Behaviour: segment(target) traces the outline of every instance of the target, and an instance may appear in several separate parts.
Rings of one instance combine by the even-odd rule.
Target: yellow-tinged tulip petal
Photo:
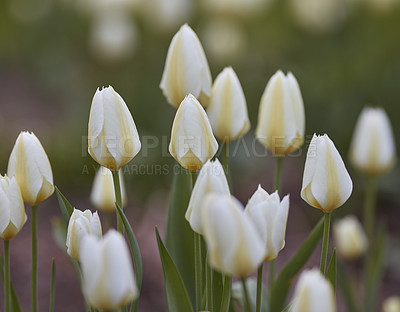
[[[227,67],[218,75],[213,85],[211,93],[210,102],[207,111],[208,116],[214,132],[215,136],[221,140],[226,141],[232,141],[246,134],[250,127],[250,122],[248,116],[246,102],[244,94],[239,80],[236,74],[231,67]]]
[[[88,152],[99,164],[111,170],[117,170],[130,161],[140,150],[141,144],[137,130],[134,121],[130,112],[121,96],[110,86],[101,90],[97,89],[93,99],[89,117],[88,134]]]
[[[84,238],[81,244],[80,249],[81,264],[83,276],[83,291],[88,302],[93,308],[109,311],[117,309],[125,306],[138,297],[138,293],[129,252],[127,245],[123,236],[114,230],[109,230],[102,240],[90,234]]]
[[[207,195],[203,203],[202,212],[202,226],[209,253],[209,263],[216,269],[226,274],[239,277],[244,277],[252,273],[259,265],[263,261],[265,254],[265,245],[257,231],[253,222],[244,212],[243,207],[238,200],[233,197],[216,193],[212,193]]]
[[[2,177],[0,174],[0,237],[5,240],[8,240],[15,236],[21,229],[26,222],[27,218],[24,207],[23,199],[17,182],[14,177],[10,178],[6,176]]]
[[[365,233],[358,219],[354,216],[347,216],[342,219],[335,222],[333,228],[334,239],[339,256],[346,259],[351,260],[355,259],[361,256],[366,250],[368,245],[368,241]]]
[[[280,71],[279,71],[271,77],[262,96],[258,116],[258,122],[256,130],[256,137],[260,143],[270,150],[275,156],[284,156],[299,148],[303,144],[305,127],[305,121],[304,106],[299,86],[294,76],[290,73],[286,76]]]
[[[285,242],[285,235],[288,215],[289,207],[289,195],[286,195],[281,201],[277,192],[277,191],[270,195],[259,185],[257,190],[250,199],[245,209],[245,214],[251,218],[255,225],[258,232],[266,245],[266,253],[264,259],[265,261],[269,261],[275,259],[280,251],[284,248]]]
[[[394,164],[396,159],[396,150],[394,136],[389,119],[384,110],[380,108],[370,108],[364,108],[358,119],[353,136],[350,151],[350,159],[354,167],[358,169],[362,173],[369,177],[376,177],[390,170]]]
[[[15,177],[19,185],[23,200],[30,205],[34,206],[48,198],[54,191],[53,178],[51,167],[47,156],[39,140],[33,133],[25,132],[21,132],[17,139],[9,159],[7,174],[11,177]]]
[[[198,101],[193,95],[189,94],[182,102],[176,113],[172,128],[171,139],[169,150],[170,154],[185,168],[194,172],[199,170],[207,160],[211,159],[214,156],[218,149],[218,144],[214,136],[207,116],[203,108]]]
[[[164,95],[169,103],[173,106],[177,108],[183,100],[187,94],[191,94],[199,100],[203,106],[207,106],[211,90],[212,78],[204,51],[200,42],[194,31],[185,23],[173,38],[169,47],[165,66],[160,85]]]
[[[322,275],[318,269],[311,270],[307,270],[302,273],[298,281],[295,289],[295,293],[292,306],[290,312],[335,312],[336,310],[334,292],[332,286],[328,280]]]
[[[318,136],[314,135],[308,150],[304,171],[301,195],[302,199],[312,206],[328,213],[344,204],[351,195],[353,186],[352,181],[347,171],[344,163],[334,144],[326,134],[322,136]]]
[[[115,201],[116,202],[113,179],[112,174],[110,170],[104,167],[100,167],[96,174],[94,180],[90,199],[94,206],[100,210],[107,212],[114,212],[116,209]],[[127,203],[127,198],[123,176],[120,169],[119,173],[119,177],[122,196],[122,204],[124,207]]]
[[[66,244],[67,248],[67,253],[73,258],[78,261],[80,261],[80,254],[79,256],[80,245],[84,237],[88,235],[93,235],[97,237],[102,237],[102,232],[101,223],[97,212],[93,213],[89,210],[81,211],[77,209],[74,209],[69,221],[67,232]]]
[[[185,216],[194,231],[200,234],[203,234],[201,221],[202,215],[203,202],[207,194],[212,193],[221,193],[229,196],[230,194],[229,186],[225,174],[224,169],[218,159],[214,161],[207,161],[205,165],[201,168],[192,192],[187,210]]]

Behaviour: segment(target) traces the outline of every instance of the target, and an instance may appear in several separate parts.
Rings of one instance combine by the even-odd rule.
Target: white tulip
[[[207,105],[211,90],[212,78],[205,54],[201,44],[195,32],[185,23],[173,38],[169,47],[165,66],[160,85],[164,95],[170,104],[177,108],[187,94],[191,94],[199,100],[203,106]]]
[[[114,230],[111,230],[101,239],[91,235],[86,236],[82,241],[80,248],[81,265],[83,277],[83,291],[88,302],[93,308],[109,311],[123,307],[137,298],[138,293],[129,252],[127,245],[123,236]]]
[[[293,303],[290,312],[335,312],[336,310],[334,292],[332,286],[328,280],[322,275],[318,269],[311,270],[307,270],[302,273],[296,285]]]
[[[112,174],[110,170],[106,168],[101,166],[97,172],[94,179],[91,195],[90,197],[91,201],[96,208],[105,212],[112,212],[116,211],[116,207],[115,203],[116,201],[114,188],[114,184]],[[125,189],[125,185],[123,177],[120,169],[119,172],[119,178],[122,197],[122,206],[125,206],[127,202],[127,197]]]
[[[230,196],[229,186],[225,174],[224,169],[218,159],[214,161],[207,161],[200,171],[193,189],[191,195],[188,207],[185,216],[186,220],[190,223],[192,230],[200,234],[203,234],[201,221],[202,215],[203,202],[207,194],[212,193],[219,193]]]
[[[88,152],[99,164],[111,170],[118,170],[132,159],[140,150],[141,144],[137,130],[134,121],[130,112],[121,96],[110,86],[101,90],[97,89],[93,99],[89,117],[88,134]]]
[[[209,257],[209,263],[217,270],[229,275],[240,277],[244,277],[252,273],[263,261],[265,254],[265,245],[257,231],[253,222],[244,212],[243,207],[240,202],[233,197],[221,194],[211,193],[204,199],[202,210],[202,226],[205,240],[207,244]]]
[[[71,257],[80,262],[80,257],[79,252],[81,243],[84,237],[88,235],[93,235],[100,238],[102,236],[102,232],[101,223],[97,212],[93,213],[89,210],[81,211],[75,208],[70,218],[67,231],[67,236],[66,240],[67,252]]]
[[[382,307],[382,312],[400,312],[400,297],[398,296],[392,296],[384,300]]]
[[[23,200],[31,206],[35,206],[49,197],[54,192],[53,177],[50,162],[39,140],[33,133],[25,132],[21,132],[17,139],[9,159],[8,168],[7,173],[9,177],[15,177],[19,185]]]
[[[280,70],[272,76],[267,85],[261,99],[258,115],[258,122],[255,134],[259,142],[267,148],[275,155],[280,156],[284,156],[299,148],[303,144],[305,128],[305,119],[304,106],[299,86],[294,76],[289,72],[286,77]]]
[[[169,152],[183,167],[192,171],[198,171],[206,161],[212,158],[218,150],[218,144],[213,134],[212,129],[205,111],[198,101],[193,95],[189,94],[182,102],[176,113],[172,127],[171,140],[169,147]]]
[[[304,171],[301,193],[301,197],[310,205],[323,211],[328,213],[344,204],[351,195],[353,187],[352,181],[347,171],[344,163],[334,144],[326,134],[322,136],[317,136],[314,134],[308,150]]]
[[[14,177],[10,178],[0,175],[0,237],[5,240],[8,240],[15,236],[21,229],[26,222],[27,218],[24,207],[23,199],[17,182]]]
[[[264,261],[269,261],[275,259],[278,255],[279,251],[283,249],[285,244],[285,235],[288,215],[289,207],[289,195],[286,195],[281,202],[277,191],[276,191],[270,195],[259,185],[257,190],[250,199],[245,209],[245,213],[253,220],[257,230],[264,241],[266,246],[266,253]]]
[[[363,109],[358,119],[353,136],[350,151],[350,159],[352,163],[359,171],[368,176],[375,177],[387,172],[394,165],[396,158],[396,150],[394,136],[389,119],[384,110],[380,108],[370,108],[368,107]]]
[[[360,257],[366,250],[368,245],[368,241],[365,233],[358,219],[354,216],[348,216],[344,218],[335,222],[334,224],[333,231],[335,241],[338,253],[343,258],[351,260]]]
[[[231,67],[227,67],[218,75],[213,85],[211,93],[210,102],[207,111],[208,116],[214,132],[215,136],[221,140],[226,141],[232,141],[246,134],[250,127],[250,123],[247,110],[246,101],[240,82],[236,74]]]

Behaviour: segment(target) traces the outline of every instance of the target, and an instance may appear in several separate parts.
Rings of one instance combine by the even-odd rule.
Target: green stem
[[[242,285],[243,289],[244,297],[244,303],[245,309],[243,309],[247,312],[251,312],[252,311],[251,306],[251,304],[247,287],[246,283],[246,279],[245,278],[241,278]]]
[[[321,256],[320,270],[323,275],[325,275],[326,264],[327,260],[328,249],[329,241],[329,234],[330,226],[331,214],[329,213],[325,213],[324,223],[323,242]]]
[[[121,189],[119,175],[119,171],[112,171],[113,180],[115,196],[117,204],[122,208],[123,208],[122,203]],[[118,233],[119,231],[122,235],[124,232],[123,223],[121,218],[118,213],[117,211],[117,225]]]
[[[282,174],[283,161],[284,157],[276,157],[276,163],[275,176],[274,185],[274,189],[277,190],[280,195],[281,190],[281,186]]]
[[[256,312],[260,312],[261,310],[261,297],[262,285],[263,267],[263,263],[258,267],[257,274],[257,284],[256,303]]]
[[[212,269],[208,263],[208,260],[207,260],[205,264],[206,268],[206,295],[207,293],[206,301],[206,305],[205,310],[210,311],[212,310],[213,306],[213,299],[212,280],[212,276],[213,274]],[[208,254],[207,257],[208,258]]]
[[[195,266],[195,283],[196,305],[196,311],[200,311],[201,309],[202,297],[202,271],[201,244],[201,235],[195,232],[194,235],[194,244]]]
[[[33,206],[31,207],[32,211],[32,312],[37,312],[38,310],[37,289],[37,206]]]
[[[10,290],[10,261],[9,244],[9,240],[4,240],[4,295],[5,307],[5,311],[10,311],[10,297],[11,299]]]
[[[229,142],[222,142],[222,147],[220,160],[225,172],[225,174],[227,177],[228,179],[229,173]],[[229,182],[229,179],[228,180]]]
[[[275,273],[276,259],[272,259],[274,260],[269,261],[269,278],[268,282],[270,293],[272,290],[272,288],[274,283]]]
[[[370,243],[371,243],[374,238],[374,222],[375,216],[376,194],[376,180],[374,179],[368,179],[367,182],[365,197],[364,208],[364,225],[367,236]]]

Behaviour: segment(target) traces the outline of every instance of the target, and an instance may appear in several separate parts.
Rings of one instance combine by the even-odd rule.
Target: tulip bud
[[[133,119],[122,97],[110,86],[101,90],[97,89],[93,99],[89,117],[88,134],[88,151],[95,161],[101,165],[111,170],[118,170],[132,159],[140,150],[141,144],[137,130]]]
[[[96,208],[105,212],[113,212],[117,209],[115,203],[116,201],[114,189],[114,184],[112,174],[110,170],[104,167],[100,167],[95,176],[92,189],[91,196],[91,201]],[[120,169],[119,171],[119,177],[122,196],[122,205],[125,206],[127,202],[127,198],[125,188],[124,180]]]
[[[227,67],[218,75],[213,85],[211,93],[210,102],[207,111],[209,119],[216,137],[224,141],[232,141],[244,135],[250,129],[250,122],[248,116],[245,97],[239,80],[236,74],[231,67]]]
[[[28,203],[29,205],[34,206],[48,198],[54,191],[53,178],[51,167],[47,156],[39,140],[33,133],[25,132],[21,132],[17,139],[9,159],[7,174],[11,177],[15,177],[18,183],[24,202]]]
[[[84,238],[80,247],[80,254],[83,277],[83,291],[88,302],[94,308],[108,311],[121,308],[137,298],[138,292],[127,245],[122,235],[114,230],[110,230],[102,239],[89,235]]]
[[[342,257],[346,259],[351,260],[355,259],[361,256],[366,250],[368,245],[368,241],[364,231],[358,219],[354,216],[348,216],[335,222],[333,229],[334,236],[337,248],[338,254]]]
[[[193,231],[203,235],[201,218],[202,216],[202,204],[207,194],[212,193],[219,193],[230,196],[229,186],[225,174],[224,169],[218,159],[214,161],[207,161],[201,169],[191,194],[189,204],[185,216],[186,220],[191,224]]]
[[[277,191],[270,195],[259,185],[257,190],[250,199],[245,209],[245,213],[252,219],[258,232],[265,243],[266,247],[266,253],[264,261],[269,261],[275,259],[278,255],[279,251],[283,249],[285,244],[285,236],[289,205],[289,195],[286,195],[281,202]]]
[[[74,209],[69,221],[67,232],[66,244],[67,248],[67,253],[73,258],[78,261],[80,261],[80,257],[79,252],[81,243],[84,237],[90,234],[100,238],[102,236],[102,232],[101,223],[97,212],[93,213],[89,210],[82,211]]]
[[[292,308],[291,308],[290,312],[336,312],[334,292],[331,283],[316,269],[311,270],[307,270],[302,273],[296,285]]]
[[[210,71],[204,51],[200,42],[194,31],[185,23],[173,38],[169,47],[165,66],[160,85],[164,95],[170,104],[177,108],[188,93],[192,94],[206,107],[210,95],[212,80]]]
[[[382,308],[382,312],[399,312],[400,310],[400,297],[396,296],[392,296],[384,300]]]
[[[350,149],[350,159],[353,165],[362,173],[370,177],[376,177],[386,172],[394,165],[396,158],[396,148],[393,134],[389,119],[383,109],[379,108],[364,108],[358,119],[355,129]]]
[[[17,182],[14,177],[10,178],[0,175],[0,237],[5,240],[9,240],[17,234],[25,223],[27,219],[24,207],[23,199]]]
[[[258,122],[256,130],[256,137],[260,143],[270,150],[275,156],[284,156],[299,148],[303,144],[305,127],[305,121],[304,106],[299,86],[294,76],[290,72],[286,77],[280,70],[272,76],[267,85],[261,99],[258,117]]]
[[[195,172],[199,170],[205,162],[214,156],[218,149],[218,144],[214,136],[206,113],[198,101],[193,95],[189,94],[182,102],[176,113],[172,128],[171,139],[169,150],[170,154],[185,168]]]
[[[315,133],[309,147],[305,164],[301,194],[302,199],[312,206],[328,213],[344,204],[351,195],[353,186],[352,181],[347,171],[344,163],[334,144],[326,134],[322,136],[316,136]]]
[[[263,260],[265,255],[265,245],[258,233],[252,221],[244,212],[241,203],[233,197],[214,193],[210,193],[204,200],[202,210],[202,228],[204,233],[204,237],[207,244],[209,257],[209,263],[217,270],[229,275],[240,277],[245,277],[254,271],[260,264]]]

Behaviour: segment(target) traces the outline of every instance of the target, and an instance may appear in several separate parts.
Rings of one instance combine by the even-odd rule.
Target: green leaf
[[[10,281],[11,300],[12,310],[14,312],[22,312],[17,295],[13,286],[12,281]],[[4,261],[3,257],[0,257],[0,274],[2,283],[4,286]]]
[[[183,279],[191,301],[194,305],[195,299],[195,292],[194,239],[194,233],[189,224],[185,218],[185,214],[189,203],[192,187],[192,178],[190,172],[179,167],[179,173],[174,175],[168,208],[168,216],[166,236],[166,246]],[[201,254],[205,257],[205,252]],[[202,256],[204,264],[204,257]]]
[[[126,216],[120,206],[115,202],[117,211],[122,220],[126,233],[131,250],[132,255],[134,263],[134,267],[137,285],[139,292],[141,288],[143,276],[143,268],[142,259],[138,243],[135,236],[131,226]],[[135,312],[137,309],[138,300],[132,305]]]
[[[317,224],[293,257],[289,261],[284,267],[277,278],[272,289],[271,296],[271,302],[270,300],[271,307],[270,311],[280,311],[283,309],[287,295],[293,279],[296,275],[306,263],[309,258],[315,249],[318,243],[322,239],[324,217]]]
[[[64,220],[59,217],[55,217],[51,219],[52,231],[53,237],[57,245],[64,251],[66,251],[66,243],[67,229],[67,225]]]
[[[55,285],[56,275],[56,267],[54,257],[52,261],[51,278],[50,297],[49,312],[54,312],[55,299],[56,283]]]
[[[326,273],[326,277],[330,282],[331,283],[335,293],[336,293],[337,274],[337,265],[336,252],[336,248],[335,248],[332,255],[328,268]]]
[[[164,244],[159,234],[157,227],[156,228],[156,235],[163,271],[164,279],[168,308],[169,312],[194,312],[182,278],[177,268]]]
[[[355,301],[356,297],[355,296],[355,284],[351,277],[352,276],[348,273],[343,265],[342,266],[340,261],[337,264],[337,269],[338,273],[337,277],[340,291],[342,294],[342,296],[347,308],[346,311],[351,312],[356,312],[358,311]]]
[[[72,206],[66,198],[61,192],[56,185],[55,189],[60,209],[63,216],[64,220],[68,225],[69,221],[69,220],[73,212],[73,208]]]
[[[224,285],[224,278],[221,273],[211,268],[212,272],[212,282],[213,302],[213,307],[209,310],[215,311],[219,311],[221,307]]]

